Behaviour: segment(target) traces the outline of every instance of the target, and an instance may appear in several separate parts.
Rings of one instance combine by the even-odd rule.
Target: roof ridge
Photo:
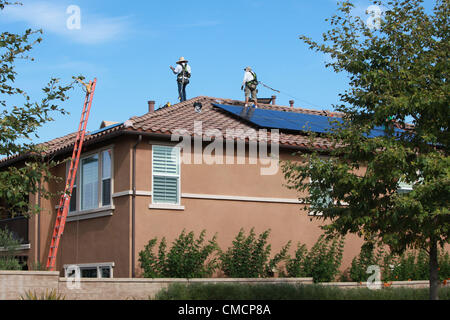
[[[271,108],[271,109],[278,108],[282,109],[288,112],[294,112],[301,113],[305,112],[310,113],[315,113],[319,114],[319,113],[325,116],[330,116],[328,115],[337,116],[343,116],[343,113],[338,112],[334,111],[330,111],[323,109],[321,110],[295,107],[294,108],[289,106],[279,105],[268,104],[262,103],[258,103],[258,107],[261,106]],[[226,102],[238,102],[245,105],[245,101],[230,99],[223,98],[209,97],[204,97],[204,98]]]

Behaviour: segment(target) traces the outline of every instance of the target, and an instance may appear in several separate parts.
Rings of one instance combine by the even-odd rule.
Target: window
[[[422,176],[420,171],[417,171],[416,173],[418,177],[418,179],[413,183],[408,183],[404,180],[402,179],[398,182],[397,191],[400,194],[404,194],[408,193],[412,191],[415,184],[416,185],[422,183],[424,180],[423,176]]]
[[[309,215],[315,215],[319,216],[323,215],[323,212],[319,209],[322,208],[327,208],[329,205],[334,203],[333,200],[329,194],[332,192],[332,189],[328,189],[326,193],[324,193],[318,188],[311,188],[310,191],[311,195],[313,192],[314,194],[319,195],[317,199],[312,204],[311,202],[311,207],[313,210],[309,212]]]
[[[335,203],[330,195],[333,190],[334,189],[330,188],[324,191],[319,188],[319,186],[315,186],[314,187],[313,182],[310,177],[310,183],[311,185],[310,190],[310,194],[314,196],[315,200],[315,201],[311,202],[311,207],[312,209],[313,210],[309,211],[309,215],[314,216],[321,216],[324,214],[323,213],[320,208],[326,208]],[[322,157],[321,162],[330,161],[332,160],[327,159],[323,158]]]
[[[180,203],[180,149],[176,147],[163,146],[153,145],[152,166],[152,200],[153,204],[172,204],[176,205]]]
[[[113,278],[113,273],[114,263],[100,263],[98,264],[90,264],[68,265],[64,265],[65,277],[75,277],[78,268],[81,279],[82,278]]]
[[[85,156],[80,159],[78,171],[74,186],[70,203],[70,212],[83,211],[91,210],[109,206],[111,206],[112,202],[112,149],[104,150]]]
[[[400,181],[398,184],[397,192],[400,194],[408,193],[412,191],[413,189],[413,185],[405,182],[404,181]]]
[[[102,204],[103,206],[107,206],[111,204],[111,179],[112,173],[111,175],[112,170],[111,163],[111,152],[112,151],[109,150],[102,152]]]
[[[99,168],[98,164],[99,160],[98,154],[90,157],[86,158],[81,161],[81,184],[80,188],[81,194],[81,211],[85,210],[94,209],[98,207],[98,178],[99,174],[98,173]]]

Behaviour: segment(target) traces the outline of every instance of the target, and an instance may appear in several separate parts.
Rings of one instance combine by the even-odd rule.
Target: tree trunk
[[[438,250],[437,242],[432,240],[431,239],[430,250],[429,258],[430,280],[430,289],[429,296],[430,300],[439,300],[438,294],[439,288],[439,281]]]

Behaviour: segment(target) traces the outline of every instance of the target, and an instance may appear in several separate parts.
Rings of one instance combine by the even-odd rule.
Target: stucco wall
[[[181,193],[200,195],[199,199],[188,197],[181,197],[182,211],[150,209],[151,199],[151,175],[152,143],[158,143],[144,139],[137,148],[136,189],[138,193],[136,200],[136,235],[135,262],[137,275],[141,272],[138,261],[139,253],[150,239],[165,237],[170,244],[183,230],[194,231],[198,235],[203,229],[207,230],[207,239],[217,233],[219,245],[223,250],[228,247],[241,228],[245,228],[247,232],[254,227],[257,234],[271,228],[269,242],[272,246],[272,254],[278,252],[288,241],[292,241],[290,253],[294,252],[299,241],[310,249],[322,232],[320,228],[321,222],[308,216],[300,204],[294,202],[298,199],[297,191],[287,189],[281,168],[275,175],[261,175],[261,168],[268,164],[249,164],[248,154],[244,163],[231,165],[181,164]],[[57,270],[61,271],[64,264],[98,263],[115,262],[114,277],[131,277],[131,194],[132,148],[138,137],[121,137],[97,146],[96,148],[114,145],[114,173],[113,194],[121,194],[113,198],[114,210],[112,216],[72,222],[68,222],[62,239],[57,261]],[[44,211],[41,215],[41,234],[40,259],[44,265],[48,252],[52,229],[56,213],[55,207],[59,199],[47,200],[41,199]],[[349,267],[352,258],[359,253],[361,242],[356,236],[347,236],[342,269]],[[30,232],[32,241],[30,253],[33,261],[37,256],[37,218],[32,218]],[[229,196],[232,200],[201,199],[202,195],[216,195]],[[64,182],[48,186],[51,192],[57,192],[63,190]],[[291,150],[281,151],[281,160],[294,159]],[[66,172],[64,164],[55,169],[55,174],[64,177]],[[232,199],[234,196],[256,198],[252,201],[243,201]],[[269,198],[286,199],[287,203],[270,202]],[[87,151],[96,150],[91,147]]]
[[[54,290],[58,288],[58,282],[59,272],[32,272],[10,271],[0,271],[0,300],[16,300],[25,295],[28,291],[35,292],[42,292]]]
[[[288,241],[292,241],[290,254],[294,254],[298,242],[306,245],[310,249],[322,233],[320,227],[323,223],[308,216],[299,203],[288,203],[266,202],[269,198],[292,200],[298,200],[298,192],[287,189],[281,167],[275,175],[261,175],[261,168],[269,165],[249,164],[248,152],[244,160],[246,164],[236,164],[231,165],[221,164],[194,164],[193,153],[191,152],[191,164],[181,164],[181,194],[234,196],[256,198],[252,201],[181,198],[182,211],[149,209],[152,202],[151,196],[141,196],[137,197],[136,224],[136,257],[150,239],[165,237],[170,244],[183,230],[193,231],[198,235],[202,230],[206,229],[208,240],[217,232],[219,245],[223,249],[228,248],[242,227],[248,232],[254,227],[257,234],[271,228],[269,242],[272,246],[272,254],[278,252]],[[143,142],[139,147],[137,171],[145,173],[137,176],[138,190],[151,191],[151,144]],[[349,235],[346,239],[342,270],[349,266],[353,257],[359,253],[362,242],[357,236]],[[283,150],[280,155],[281,160],[294,160],[291,150]],[[137,273],[139,274],[139,265],[137,261]]]

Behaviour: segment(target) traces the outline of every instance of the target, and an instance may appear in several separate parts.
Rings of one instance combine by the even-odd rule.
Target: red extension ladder
[[[46,266],[49,271],[55,271],[56,259],[59,245],[64,229],[68,213],[70,206],[70,202],[79,162],[85,136],[87,124],[91,108],[97,82],[96,78],[87,85],[79,80],[79,81],[86,86],[87,91],[80,122],[76,138],[70,166],[67,177],[65,190],[61,197],[59,205],[55,224],[51,242]]]

